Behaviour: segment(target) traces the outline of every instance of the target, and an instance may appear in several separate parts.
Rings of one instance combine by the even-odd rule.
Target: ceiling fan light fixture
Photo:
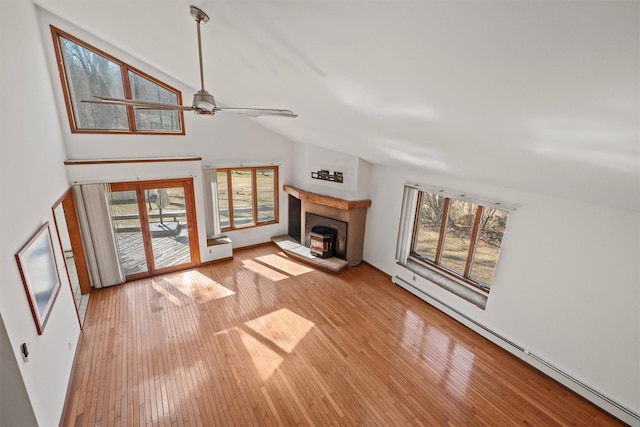
[[[196,113],[201,114],[213,114],[216,107],[214,97],[207,91],[202,89],[193,95],[193,107]]]

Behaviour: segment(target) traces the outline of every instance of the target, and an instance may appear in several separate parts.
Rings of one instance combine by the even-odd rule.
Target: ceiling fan
[[[218,107],[215,102],[214,98],[209,92],[204,89],[204,84],[202,54],[200,26],[209,21],[209,16],[202,10],[194,6],[190,6],[190,11],[191,15],[196,22],[200,72],[200,78],[201,88],[198,92],[194,94],[192,106],[188,106],[144,101],[138,101],[130,99],[103,97],[96,96],[97,100],[83,100],[81,102],[90,103],[133,106],[145,109],[175,110],[182,111],[192,111],[197,114],[212,115],[219,113],[226,113],[239,114],[252,117],[263,116],[296,117],[298,115],[289,110],[282,109],[242,108],[236,108]]]

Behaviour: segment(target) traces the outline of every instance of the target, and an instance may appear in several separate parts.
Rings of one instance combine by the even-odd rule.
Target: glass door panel
[[[145,251],[144,242],[138,203],[138,198],[135,189],[127,191],[113,191],[109,193],[109,201],[111,212],[112,224],[118,250],[121,267],[125,276],[129,276],[147,272],[148,268]]]
[[[153,188],[145,190],[148,203],[148,224],[151,238],[153,258],[154,269],[161,269],[191,263],[191,259],[188,222],[186,215],[185,192],[183,187],[172,187],[168,188]]]
[[[112,220],[119,252],[120,262],[127,280],[131,280],[194,266],[199,263],[199,258],[192,179],[176,179],[170,180],[129,182],[111,184],[110,201]]]

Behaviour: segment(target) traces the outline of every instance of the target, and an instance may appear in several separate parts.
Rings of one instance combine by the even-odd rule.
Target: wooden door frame
[[[194,189],[193,178],[178,178],[174,179],[169,179],[134,181],[110,183],[110,191],[135,191],[136,195],[145,255],[147,263],[147,271],[126,276],[126,280],[135,280],[141,278],[153,276],[194,267],[200,264],[200,257]],[[187,225],[189,240],[191,263],[158,269],[153,264],[153,251],[151,243],[151,236],[146,205],[145,190],[152,189],[167,188],[180,187],[184,189],[185,203],[185,216],[187,220]]]

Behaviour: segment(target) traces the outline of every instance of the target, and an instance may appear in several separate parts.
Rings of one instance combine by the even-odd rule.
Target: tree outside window
[[[172,110],[157,110],[121,105],[110,105],[82,102],[95,100],[99,97],[126,99],[181,105],[181,95],[179,91],[142,72],[110,55],[54,27],[51,27],[60,75],[72,132],[111,133],[130,133],[183,134],[183,116],[181,112]]]
[[[428,192],[420,191],[418,198],[418,209],[415,220],[410,256],[488,292],[493,280],[500,252],[501,243],[508,217],[508,211],[489,207]]]

